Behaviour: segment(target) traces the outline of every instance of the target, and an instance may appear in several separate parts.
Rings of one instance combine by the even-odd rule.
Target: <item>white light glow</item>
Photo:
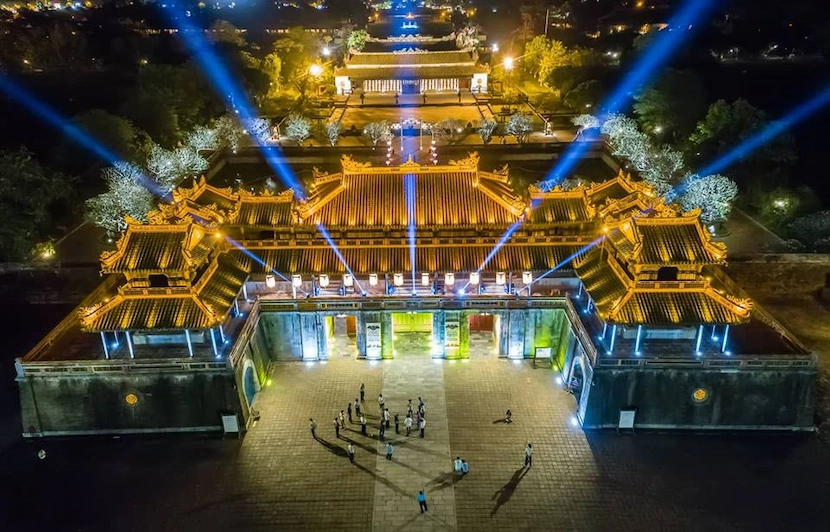
[[[350,274],[344,274],[343,277],[343,282],[344,286],[348,287],[352,287],[354,284],[354,280],[352,275]]]
[[[422,273],[421,278],[421,282],[422,286],[426,287],[430,285],[430,278],[428,273]]]
[[[402,286],[404,282],[403,275],[402,273],[395,273],[393,277],[393,282],[395,286]]]
[[[268,274],[265,278],[266,286],[269,288],[274,288],[276,284],[276,283],[274,275]]]
[[[453,285],[455,281],[454,274],[454,273],[449,272],[451,273],[445,273],[445,285],[449,286]]]
[[[500,286],[502,286],[506,284],[506,273],[504,272],[497,272],[496,275],[496,284]]]
[[[378,275],[377,273],[373,273],[369,275],[369,282],[370,286],[376,286],[378,283]]]
[[[531,284],[532,282],[533,277],[532,272],[528,271],[524,271],[522,274],[522,282],[526,285]]]
[[[469,284],[475,286],[479,284],[480,280],[480,274],[477,272],[472,272],[470,275]]]
[[[329,277],[327,274],[321,274],[319,278],[319,285],[324,288],[328,287],[330,282]]]
[[[302,279],[301,275],[297,274],[293,274],[292,277],[292,283],[294,287],[301,287],[302,285]]]

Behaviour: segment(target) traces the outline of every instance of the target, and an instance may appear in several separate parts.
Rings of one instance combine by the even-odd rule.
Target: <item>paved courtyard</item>
[[[396,360],[372,363],[340,357],[325,363],[279,363],[273,367],[272,382],[257,399],[262,418],[243,440],[197,435],[76,439],[21,442],[0,455],[0,529],[4,523],[33,530],[343,530],[366,531],[441,530],[773,530],[827,530],[830,525],[830,453],[824,440],[814,435],[729,435],[585,433],[569,424],[575,401],[555,384],[552,373],[529,362],[508,362],[485,354],[463,362],[433,360],[406,348],[403,342]],[[377,441],[378,393],[382,392],[392,413],[404,413],[407,399],[425,398],[428,423],[425,438],[386,432],[395,449],[392,462],[385,460],[384,442]],[[365,383],[369,434],[363,437],[356,422],[336,439],[332,422],[336,412],[355,399],[360,382]],[[451,458],[461,456],[470,462],[470,475],[460,479],[451,473]],[[535,451],[533,467],[521,468],[525,443],[532,441]],[[430,512],[420,515],[414,495],[425,489]],[[345,449],[349,440],[356,446],[356,462],[350,465]],[[311,439],[308,417],[318,421],[318,440]],[[507,407],[513,409],[515,422],[509,426],[501,421]],[[48,453],[44,461],[35,456],[41,447]]]

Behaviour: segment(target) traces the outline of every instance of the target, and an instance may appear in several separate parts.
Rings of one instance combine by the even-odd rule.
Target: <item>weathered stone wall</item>
[[[810,368],[781,370],[735,370],[725,371],[701,368],[612,368],[600,366],[594,369],[584,421],[585,428],[617,427],[620,409],[632,407],[637,409],[636,426],[648,428],[693,428],[746,429],[750,428],[785,429],[790,428],[807,430],[812,428],[815,398],[815,370]],[[693,394],[698,389],[706,390],[706,399],[701,402],[694,401]]]
[[[67,434],[221,430],[221,413],[241,413],[232,370],[226,370],[137,372],[128,372],[117,374],[93,373],[80,375],[60,374],[44,376],[32,375],[18,379],[21,401],[23,433],[30,436]],[[139,399],[135,405],[129,405],[126,399],[128,394],[133,394]]]
[[[303,360],[303,339],[300,333],[300,315],[296,313],[275,313],[263,312],[260,317],[259,329],[261,333],[262,343],[269,357],[274,360]]]

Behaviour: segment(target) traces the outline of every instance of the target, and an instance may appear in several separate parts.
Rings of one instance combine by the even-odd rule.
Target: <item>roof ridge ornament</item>
[[[468,152],[468,156],[466,158],[457,160],[450,160],[448,164],[450,166],[456,166],[461,168],[475,170],[476,170],[477,172],[480,158],[479,153],[474,151],[472,152]]]
[[[344,154],[341,158],[341,164],[344,172],[353,172],[357,173],[365,170],[372,167],[372,164],[369,162],[360,162],[353,159],[350,155]]]

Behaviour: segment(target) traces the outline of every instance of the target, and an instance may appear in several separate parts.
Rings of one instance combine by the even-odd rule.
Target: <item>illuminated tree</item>
[[[347,45],[350,53],[353,53],[362,51],[368,41],[369,35],[366,30],[358,29],[360,30],[355,30],[350,33],[347,39]]]
[[[197,151],[206,150],[215,150],[221,148],[221,140],[219,137],[217,128],[213,127],[197,126],[186,137],[186,145]]]
[[[527,137],[533,130],[533,122],[531,116],[523,113],[518,113],[511,116],[508,120],[506,126],[506,132],[511,135],[515,136],[518,143],[524,143]]]
[[[589,114],[583,114],[577,116],[572,119],[572,123],[578,127],[583,130],[588,129],[598,128],[600,125],[600,121],[596,116]]]
[[[311,121],[308,119],[300,115],[290,115],[286,121],[286,136],[290,139],[297,141],[301,145],[305,140],[311,136]]]
[[[104,193],[90,199],[86,203],[86,215],[94,224],[104,228],[111,236],[126,229],[125,215],[140,221],[147,221],[147,213],[154,207],[154,197],[143,184],[146,176],[138,166],[125,163],[118,163],[113,166],[104,169],[102,173],[108,185],[108,190]]]
[[[738,191],[737,186],[731,179],[719,174],[715,174],[701,177],[695,175],[688,176],[681,187],[678,200],[681,207],[687,211],[697,208],[701,210],[700,218],[703,223],[710,224],[720,222],[726,219],[732,207],[732,203],[736,197]]]
[[[639,172],[646,167],[648,151],[652,148],[648,137],[642,133],[634,120],[623,115],[616,114],[608,116],[600,127],[601,133],[606,136],[613,153],[630,161]]]
[[[363,130],[363,135],[370,139],[374,147],[378,142],[391,140],[392,134],[390,124],[386,121],[382,121],[378,122],[373,122],[366,125]]]
[[[480,126],[477,131],[482,140],[484,144],[488,144],[492,138],[493,134],[498,126],[497,122],[491,120],[485,119]]]
[[[440,142],[444,142],[449,143],[456,142],[463,137],[465,130],[465,124],[462,120],[454,118],[446,118],[432,125],[432,130],[434,138]]]
[[[338,121],[333,121],[325,123],[325,130],[326,136],[329,141],[331,146],[335,146],[340,138],[341,128],[341,123]]]
[[[697,122],[706,111],[706,100],[700,78],[693,71],[679,71],[670,69],[658,79],[656,83],[635,95],[634,112],[642,129],[652,135],[675,142],[685,140],[694,129]]]
[[[207,32],[210,39],[215,42],[226,43],[241,47],[245,46],[246,42],[238,28],[229,22],[224,20],[216,20]]]
[[[479,39],[478,35],[481,28],[477,25],[468,23],[463,28],[456,32],[456,43],[459,48],[466,51],[473,51],[479,46]]]
[[[261,118],[250,118],[252,119],[243,120],[242,124],[246,133],[252,137],[254,141],[261,145],[267,143],[271,138],[271,125],[269,120]]]
[[[213,124],[220,147],[228,147],[235,151],[239,148],[239,141],[243,135],[242,130],[235,116],[227,114],[217,119]]]
[[[650,184],[657,194],[661,195],[667,193],[671,188],[671,184],[678,181],[684,168],[684,161],[681,153],[667,146],[659,148],[649,148],[645,156],[643,167],[638,169],[643,180]]]

